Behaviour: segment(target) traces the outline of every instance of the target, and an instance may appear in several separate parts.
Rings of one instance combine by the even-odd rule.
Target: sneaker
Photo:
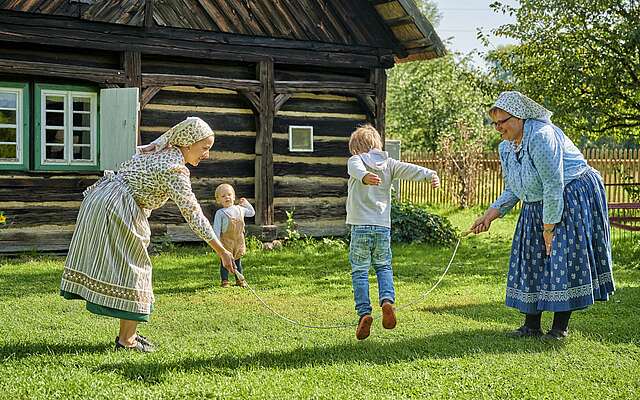
[[[394,329],[397,322],[395,314],[395,309],[394,304],[388,301],[384,301],[382,305],[382,324],[385,329]]]
[[[128,350],[141,352],[146,353],[154,352],[155,350],[152,346],[143,343],[143,342],[136,339],[135,345],[133,347],[129,347],[125,346],[119,342],[119,337],[116,337],[115,342],[115,346],[114,351]]]
[[[228,280],[223,280],[221,283],[221,287],[223,288],[227,288],[230,287],[230,284]]]
[[[542,339],[547,340],[561,340],[565,339],[568,335],[568,330],[550,329],[542,338]]]
[[[532,329],[525,325],[524,325],[513,331],[508,333],[508,336],[515,338],[532,337],[539,337],[543,335],[543,331],[540,329]]]
[[[240,287],[245,288],[247,287],[247,283],[246,280],[237,280],[235,284],[235,286],[239,286]]]
[[[372,316],[370,314],[366,314],[361,316],[356,330],[356,338],[359,340],[363,340],[367,338],[370,334],[370,330],[373,320]]]

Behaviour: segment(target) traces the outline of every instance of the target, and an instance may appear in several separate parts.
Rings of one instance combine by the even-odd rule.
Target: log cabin
[[[217,132],[211,158],[191,170],[193,191],[209,217],[216,211],[213,190],[223,181],[234,185],[238,196],[245,197],[256,207],[256,216],[248,221],[248,231],[266,241],[282,234],[287,211],[292,211],[301,232],[312,235],[337,235],[346,232],[344,223],[347,180],[348,137],[357,125],[369,121],[384,135],[386,71],[397,63],[437,58],[446,51],[433,27],[411,0],[31,0],[25,1],[0,0],[0,212],[6,222],[0,226],[0,252],[39,251],[64,251],[69,244],[84,189],[98,179],[104,170],[115,169],[132,155],[136,145],[149,143],[171,126],[189,116],[200,116]],[[174,241],[196,241],[174,204],[169,203],[151,214],[152,237],[167,236]]]

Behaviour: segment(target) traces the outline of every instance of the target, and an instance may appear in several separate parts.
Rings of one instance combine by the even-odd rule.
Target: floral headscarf
[[[156,153],[170,146],[187,146],[205,138],[214,135],[214,133],[208,124],[199,117],[188,117],[188,118],[172,127],[150,144],[146,146],[141,146],[137,147],[138,153],[145,154]]]
[[[548,110],[533,100],[517,91],[505,91],[500,94],[494,105],[494,107],[501,109],[514,116],[521,119],[540,119],[549,122],[552,112]]]

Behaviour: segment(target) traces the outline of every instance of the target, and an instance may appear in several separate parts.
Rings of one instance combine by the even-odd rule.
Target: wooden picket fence
[[[640,216],[640,209],[633,208],[632,212],[626,205],[634,203],[624,188],[640,184],[640,149],[610,149],[588,148],[581,150],[589,164],[600,172],[603,177],[608,201],[613,210],[617,210],[616,206],[620,204],[627,214],[631,213],[634,218]],[[444,169],[443,161],[434,152],[402,152],[402,160],[436,170],[441,180],[441,187],[437,190],[432,189],[429,182],[418,182],[400,181],[400,200],[410,201],[415,203],[445,206],[459,206],[458,200],[455,194],[457,189],[452,178]],[[469,205],[488,206],[502,193],[503,185],[499,157],[497,151],[483,154],[480,163],[480,174],[475,186],[475,193],[469,201]]]

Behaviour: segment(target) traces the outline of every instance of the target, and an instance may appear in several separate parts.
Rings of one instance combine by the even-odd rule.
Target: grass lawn
[[[117,399],[128,398],[265,398],[394,399],[398,398],[513,399],[636,399],[640,390],[640,245],[629,241],[615,246],[617,292],[608,303],[600,303],[572,317],[570,338],[561,343],[506,338],[504,333],[521,325],[521,315],[504,305],[506,271],[514,216],[495,222],[490,234],[464,239],[448,275],[424,302],[399,312],[397,329],[385,331],[376,318],[370,339],[358,342],[353,329],[312,330],[294,326],[272,316],[248,291],[240,288],[219,289],[218,260],[203,247],[185,247],[153,258],[156,302],[151,321],[139,329],[160,347],[155,354],[112,352],[118,321],[86,313],[82,303],[64,300],[57,294],[64,258],[49,256],[25,256],[18,259],[0,259],[0,399],[65,398]],[[247,280],[270,305],[288,317],[311,324],[326,325],[356,322],[346,249],[326,246],[308,246],[271,252],[251,251],[244,259]],[[421,245],[394,246],[394,266],[398,307],[417,298],[434,284],[448,262],[453,248],[438,248]],[[460,228],[465,228],[479,211],[457,212],[439,211]],[[378,290],[372,273],[372,299],[375,304]],[[548,328],[551,319],[546,315],[542,323]]]

